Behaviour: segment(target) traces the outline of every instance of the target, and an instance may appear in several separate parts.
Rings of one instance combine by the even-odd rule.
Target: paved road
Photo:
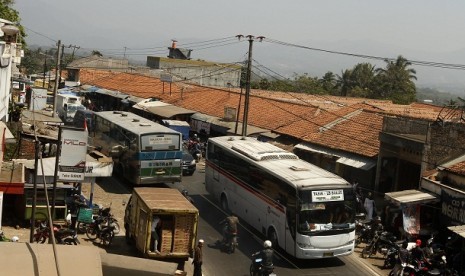
[[[218,222],[226,216],[205,190],[203,164],[201,163],[194,175],[184,177],[182,182],[171,186],[180,190],[187,189],[194,200],[194,204],[200,210],[200,218],[198,232],[198,237],[207,241],[204,250],[204,264],[203,268],[205,276],[220,275],[249,275],[250,257],[252,253],[260,250],[263,239],[243,223],[239,229],[239,247],[235,253],[229,255],[223,252],[216,246],[216,242],[221,236],[221,230]],[[379,269],[382,259],[373,259],[365,260],[360,258],[361,248],[356,248],[357,253],[346,257],[320,260],[297,260],[285,254],[277,254],[275,263],[277,275],[387,275],[388,271]],[[79,237],[83,245],[97,246],[101,247],[101,253],[104,266],[104,275],[143,275],[148,274],[159,266],[155,261],[138,258],[132,260],[139,255],[134,248],[126,244],[124,236],[124,229],[115,237],[114,242],[108,249],[87,240],[84,234]],[[124,210],[131,192],[131,187],[111,178],[103,178],[98,180],[94,187],[94,202],[105,207],[111,206],[113,213],[123,227]],[[90,196],[90,184],[83,184],[83,195]],[[185,269],[190,273],[193,269],[188,262]],[[28,240],[28,229],[24,234],[24,241]],[[125,263],[129,266],[136,264],[135,267],[121,267]],[[10,233],[18,233],[17,229]],[[124,258],[129,259],[124,262]]]

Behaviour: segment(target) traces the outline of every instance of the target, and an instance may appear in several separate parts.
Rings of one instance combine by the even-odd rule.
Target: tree
[[[100,51],[96,50],[93,50],[91,54],[92,55],[96,55],[100,57],[104,56],[103,55]]]
[[[386,64],[386,68],[378,68],[374,71],[377,73],[377,89],[374,94],[380,98],[391,99],[394,103],[403,104],[408,104],[416,100],[416,87],[413,81],[417,79],[415,75],[417,71],[408,67],[412,65],[409,61],[400,55],[399,55],[395,61],[389,60],[385,60]]]
[[[368,63],[360,63],[355,65],[350,76],[352,88],[352,91],[350,91],[350,96],[363,97],[371,97],[372,91],[373,80],[375,76],[375,68],[372,64]]]
[[[337,75],[337,81],[336,86],[339,90],[340,91],[340,95],[345,97],[349,94],[348,93],[352,88],[353,87],[351,73],[352,75],[352,71],[348,69],[347,69],[343,71],[342,70],[341,75]]]
[[[332,94],[335,89],[336,83],[336,75],[333,73],[329,71],[328,71],[319,81],[322,87],[327,93]]]

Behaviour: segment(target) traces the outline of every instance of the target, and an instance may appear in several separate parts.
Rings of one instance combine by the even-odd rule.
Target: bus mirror
[[[127,147],[120,145],[116,146],[112,147],[112,148],[109,154],[112,157],[118,157],[124,152],[127,150]]]

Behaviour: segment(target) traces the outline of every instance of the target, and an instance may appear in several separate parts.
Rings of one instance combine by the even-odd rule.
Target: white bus
[[[114,111],[94,112],[94,129],[88,133],[92,144],[104,154],[113,158],[114,164],[114,173],[122,177],[135,185],[142,185],[177,182],[181,181],[182,173],[181,163],[182,155],[182,134],[169,128],[132,113],[128,112]]]
[[[308,259],[334,257],[348,255],[354,251],[355,229],[355,198],[352,185],[342,178],[323,169],[299,159],[296,155],[268,143],[261,142],[255,139],[235,136],[209,138],[207,145],[206,160],[206,189],[220,204],[225,211],[231,211],[270,240],[275,248],[281,248],[291,255],[300,259]]]

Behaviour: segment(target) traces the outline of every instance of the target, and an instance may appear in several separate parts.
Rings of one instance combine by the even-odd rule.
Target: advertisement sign
[[[407,205],[402,205],[403,221],[404,231],[412,235],[416,235],[419,234],[420,230],[420,205],[418,204],[411,204]]]
[[[75,182],[80,182],[84,180],[85,171],[86,165],[87,143],[88,139],[88,132],[85,130],[70,129],[62,128],[61,131],[61,151],[59,159],[58,177],[60,181]]]
[[[443,216],[442,218],[446,224],[453,225],[458,225],[465,224],[465,198],[459,197],[454,196],[445,190],[441,190],[441,211]]]

